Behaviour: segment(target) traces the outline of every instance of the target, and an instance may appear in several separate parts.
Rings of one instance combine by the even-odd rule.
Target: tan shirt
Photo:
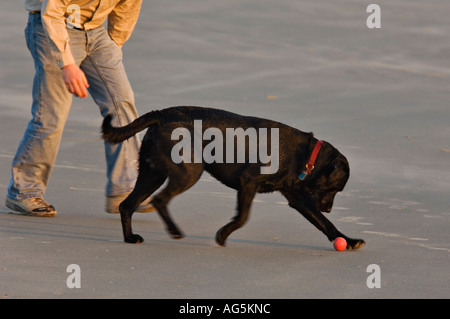
[[[36,0],[25,0],[25,8],[29,11],[42,11],[42,18],[44,27],[51,45],[52,50],[57,58],[58,64],[61,68],[66,65],[75,63],[69,45],[69,36],[66,27],[74,27],[85,30],[89,30],[102,26],[107,19],[108,21],[108,32],[112,40],[120,47],[129,39],[137,21],[143,0]]]

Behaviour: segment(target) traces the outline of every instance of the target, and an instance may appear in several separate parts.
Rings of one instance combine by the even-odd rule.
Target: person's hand
[[[87,79],[83,71],[75,64],[70,64],[63,67],[62,72],[63,80],[69,92],[81,98],[84,98],[88,96],[87,89],[89,86]]]

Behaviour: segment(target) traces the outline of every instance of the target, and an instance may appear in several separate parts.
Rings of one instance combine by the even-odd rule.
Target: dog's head
[[[315,204],[316,208],[322,212],[331,212],[335,196],[339,192],[343,190],[349,178],[350,172],[348,161],[342,154],[329,144],[330,149],[327,149],[322,156],[318,156],[323,158],[318,161],[313,172],[302,186],[303,186],[304,191],[310,195]]]

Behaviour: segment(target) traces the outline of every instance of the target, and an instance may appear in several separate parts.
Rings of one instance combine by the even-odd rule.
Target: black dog
[[[226,240],[231,233],[244,225],[248,218],[251,204],[256,193],[279,191],[287,198],[289,205],[297,210],[332,241],[338,237],[344,237],[347,242],[347,249],[358,249],[366,243],[362,240],[350,238],[342,234],[321,212],[330,212],[337,192],[342,191],[349,177],[349,166],[346,158],[329,143],[316,140],[312,133],[306,133],[278,122],[260,118],[244,116],[218,109],[198,107],[174,107],[147,113],[126,126],[117,128],[111,126],[111,115],[106,116],[102,126],[103,138],[110,143],[120,143],[148,127],[140,149],[139,174],[134,190],[119,206],[125,242],[132,243],[144,242],[142,237],[132,233],[131,218],[136,208],[168,179],[168,185],[152,199],[152,203],[159,213],[172,237],[178,239],[184,236],[172,220],[167,209],[168,202],[177,195],[187,190],[197,182],[204,170],[226,185],[238,191],[237,206],[237,214],[230,222],[217,231],[216,240],[218,244],[224,246]],[[227,157],[217,149],[214,153],[209,149],[216,160],[212,162],[204,159],[191,160],[196,147],[200,147],[200,154],[208,144],[208,140],[186,144],[192,154],[183,154],[184,161],[174,161],[174,149],[180,150],[179,140],[174,139],[173,133],[183,130],[196,138],[195,120],[201,120],[201,134],[207,129],[211,128],[225,136],[228,128],[241,128],[249,133],[249,128],[255,131],[265,128],[271,131],[263,140],[258,140],[258,147],[266,145],[272,153],[278,150],[277,167],[270,173],[263,173],[268,163],[246,156],[245,161]],[[246,154],[250,154],[250,140],[245,146]],[[234,156],[243,143],[232,148]],[[275,133],[279,134],[278,140],[273,139]],[[228,146],[223,138],[224,149]]]

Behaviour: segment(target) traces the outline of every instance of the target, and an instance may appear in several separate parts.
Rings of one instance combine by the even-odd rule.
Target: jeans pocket
[[[118,57],[120,57],[121,62],[123,58],[123,52],[121,47],[108,35],[108,37],[113,46],[113,50]]]

